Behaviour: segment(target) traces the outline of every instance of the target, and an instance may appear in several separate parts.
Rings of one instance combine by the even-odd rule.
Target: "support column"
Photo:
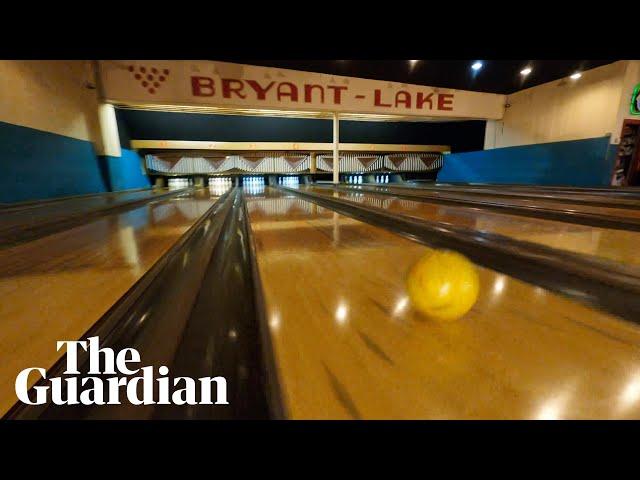
[[[317,171],[317,153],[315,152],[311,152],[310,155],[310,173],[315,174]]]
[[[338,185],[339,181],[339,117],[337,112],[334,112],[333,115],[333,183]]]
[[[98,154],[101,155],[113,157],[122,157],[121,149],[116,118],[115,110],[112,104],[103,103],[98,106],[98,113],[101,136],[101,148],[96,149]]]

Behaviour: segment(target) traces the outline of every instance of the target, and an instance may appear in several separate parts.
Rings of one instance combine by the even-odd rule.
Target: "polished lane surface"
[[[14,381],[20,370],[30,367],[50,368],[64,352],[56,352],[56,341],[78,339],[138,280],[166,253],[169,249],[214,203],[219,193],[201,189],[187,197],[162,200],[120,213],[106,216],[92,222],[27,243],[0,250],[0,297],[11,301],[0,302],[0,377],[0,415],[4,414],[17,400],[14,391]]]
[[[522,184],[488,184],[474,183],[458,184],[409,181],[407,181],[404,185],[413,186],[417,186],[421,188],[433,188],[438,189],[443,188],[466,189],[470,188],[485,189],[493,189],[498,188],[502,190],[530,192],[539,192],[544,191],[583,194],[593,195],[618,196],[630,198],[636,197],[640,198],[640,187],[616,187],[612,186],[606,187],[587,187],[565,186],[540,185]]]
[[[7,223],[11,224],[22,223],[26,221],[38,221],[49,219],[54,216],[86,213],[96,209],[117,205],[121,203],[140,200],[167,193],[171,190],[165,188],[156,188],[124,192],[113,192],[102,194],[54,199],[41,202],[33,202],[26,205],[6,205],[0,212],[3,220],[3,224]]]
[[[419,189],[430,192],[444,192],[485,195],[495,195],[503,197],[537,198],[551,200],[558,200],[569,203],[577,201],[586,203],[593,202],[601,203],[606,202],[612,206],[623,205],[634,208],[640,208],[640,195],[636,192],[620,192],[613,190],[605,191],[589,191],[565,189],[548,190],[543,187],[516,188],[508,186],[479,187],[475,186],[458,187],[446,186],[432,186],[404,184],[388,184],[397,188]],[[371,183],[364,185],[378,186],[378,184]]]
[[[619,208],[577,204],[573,204],[567,201],[543,198],[509,198],[504,196],[488,194],[479,195],[475,194],[466,194],[462,192],[450,192],[440,191],[436,189],[408,188],[391,184],[377,186],[372,184],[365,187],[400,195],[409,195],[423,198],[427,200],[432,199],[452,200],[470,202],[470,207],[472,202],[484,202],[506,206],[521,207],[564,211],[568,210],[577,213],[604,215],[611,218],[619,217],[636,219],[640,218],[640,209]]]
[[[493,212],[482,208],[446,206],[422,201],[404,199],[382,194],[342,190],[337,193],[338,198],[371,207],[383,209],[401,215],[425,220],[442,222],[507,236],[523,241],[533,242],[550,247],[599,257],[640,267],[640,257],[637,252],[640,241],[640,232],[600,228]],[[334,197],[334,190],[324,187],[300,187],[301,190]]]
[[[404,285],[405,275],[412,265],[431,249],[385,230],[351,219],[279,190],[268,188],[264,197],[247,198],[247,203],[266,305],[266,314],[289,418],[497,418],[640,418],[640,327],[488,269],[480,267],[481,289],[479,300],[469,314],[455,323],[439,323],[423,318],[410,307]]]
[[[171,189],[158,188],[152,189],[120,192],[65,198],[14,206],[0,209],[0,247],[8,246],[27,241],[75,226],[80,222],[88,220],[98,215],[113,213],[115,208],[129,208],[147,201],[159,200],[165,197],[171,196]]]

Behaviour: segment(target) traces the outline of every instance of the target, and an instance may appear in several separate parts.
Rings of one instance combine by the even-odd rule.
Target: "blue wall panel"
[[[607,155],[610,136],[581,140],[557,142],[502,148],[446,155],[443,167],[437,178],[439,182],[464,182],[584,186],[605,186],[610,184],[613,165],[612,155]]]
[[[5,203],[64,196],[104,192],[107,188],[105,173],[100,167],[91,142],[80,140],[26,127],[0,122],[0,163],[2,167],[0,175],[0,202]]]
[[[0,203],[9,203],[58,197],[149,187],[151,183],[142,168],[141,159],[135,151],[123,149],[121,158],[96,156],[92,143],[52,133],[7,123],[0,121]]]
[[[114,191],[150,187],[150,180],[145,174],[143,170],[140,156],[134,151],[122,148],[122,157],[114,157],[106,156],[101,160],[105,162],[109,180],[109,186],[110,190]]]

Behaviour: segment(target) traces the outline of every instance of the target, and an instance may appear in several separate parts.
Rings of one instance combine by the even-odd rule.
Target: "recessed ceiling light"
[[[579,72],[577,72],[573,74],[569,77],[573,80],[576,80],[580,78],[581,78],[582,74]]]
[[[409,60],[409,62],[413,65],[414,65],[418,62],[420,61],[418,60]]]
[[[473,63],[471,67],[474,71],[477,71],[482,68],[483,64],[482,62],[478,61],[474,63]]]
[[[532,69],[531,67],[527,67],[520,71],[520,72],[521,75],[525,76],[529,75],[532,71]]]

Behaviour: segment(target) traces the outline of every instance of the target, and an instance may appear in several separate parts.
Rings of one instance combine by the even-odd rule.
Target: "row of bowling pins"
[[[350,184],[361,184],[363,183],[363,179],[362,175],[351,175],[346,178],[346,182]],[[389,183],[389,175],[376,175],[375,178],[375,182],[378,183]]]
[[[244,177],[243,181],[243,185],[248,186],[255,186],[264,185],[264,177]]]
[[[278,183],[282,185],[298,185],[299,183],[299,179],[297,176],[293,177],[289,177],[288,176],[284,177],[280,177]]]
[[[172,188],[185,188],[189,186],[191,181],[187,178],[169,178],[168,181],[168,186]]]
[[[209,186],[213,186],[218,187],[218,186],[229,187],[233,185],[232,179],[229,177],[215,177],[209,179]]]

